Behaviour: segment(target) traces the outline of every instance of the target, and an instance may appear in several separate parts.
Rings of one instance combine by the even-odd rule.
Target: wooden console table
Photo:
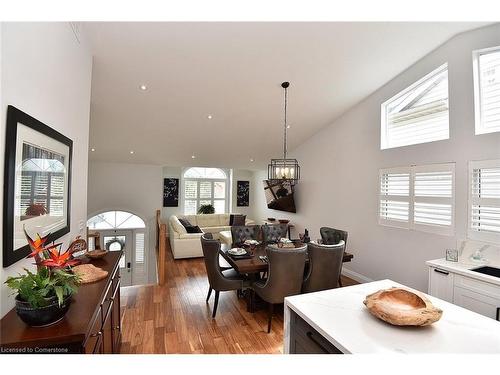
[[[122,252],[110,252],[104,258],[91,261],[94,265],[108,271],[108,277],[100,281],[81,285],[71,304],[68,312],[61,321],[51,326],[40,328],[31,327],[22,322],[13,309],[0,320],[0,353],[119,353],[121,338],[120,287],[119,262]]]

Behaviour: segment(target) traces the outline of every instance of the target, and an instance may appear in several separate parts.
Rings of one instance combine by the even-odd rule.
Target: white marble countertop
[[[500,322],[491,319],[431,296],[427,296],[436,307],[443,309],[443,316],[438,322],[426,327],[396,327],[382,321],[371,315],[363,303],[366,296],[379,290],[396,286],[411,289],[390,280],[383,280],[353,286],[294,296],[285,298],[285,354],[288,350],[289,330],[289,309],[294,311],[343,353],[493,353],[500,354]]]
[[[465,261],[454,262],[448,261],[444,258],[439,259],[426,261],[426,265],[437,268],[468,277],[500,286],[500,278],[476,272],[470,270],[480,267],[485,266],[500,268],[500,265],[494,262],[484,261],[483,262]]]

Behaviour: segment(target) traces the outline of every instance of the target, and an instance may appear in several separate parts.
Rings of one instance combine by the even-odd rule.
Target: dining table
[[[224,244],[221,245],[221,255],[233,269],[242,275],[246,275],[252,280],[257,280],[261,279],[261,275],[266,274],[268,270],[268,264],[266,250],[266,246],[279,246],[276,244],[268,244],[261,242],[256,245],[240,245],[247,250],[247,256],[234,256],[229,253],[231,246]],[[252,289],[251,289],[245,294],[247,301],[247,311],[254,312],[256,308],[256,299]],[[344,252],[343,259],[343,263],[352,261],[354,255],[348,252]],[[295,240],[289,245],[293,244],[293,248],[299,248],[305,245],[301,241]],[[309,260],[306,256],[306,264],[308,264]],[[289,247],[282,247],[282,249],[286,249]]]

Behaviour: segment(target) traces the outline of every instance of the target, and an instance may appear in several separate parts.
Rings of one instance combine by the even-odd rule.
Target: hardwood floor
[[[208,304],[204,303],[209,288],[203,258],[174,260],[169,249],[166,268],[167,272],[166,284],[162,286],[152,285],[126,287],[121,289],[122,321],[122,353],[240,353],[264,354],[269,353],[281,353],[283,349],[283,312],[280,308],[274,315],[271,334],[267,334],[267,316],[266,309],[253,313],[247,312],[245,300],[237,297],[235,292],[221,292],[216,319],[211,319],[214,292]],[[342,277],[344,286],[356,284],[353,280]]]

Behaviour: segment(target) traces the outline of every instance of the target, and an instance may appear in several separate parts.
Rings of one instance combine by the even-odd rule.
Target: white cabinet
[[[442,269],[435,267],[429,267],[429,283],[428,294],[446,301],[452,303],[453,303],[454,289],[454,274]]]
[[[475,278],[465,276],[462,274],[456,274],[452,271],[443,269],[438,266],[429,265],[429,283],[428,294],[447,301],[493,319],[500,320],[500,286],[495,284],[475,279]]]

